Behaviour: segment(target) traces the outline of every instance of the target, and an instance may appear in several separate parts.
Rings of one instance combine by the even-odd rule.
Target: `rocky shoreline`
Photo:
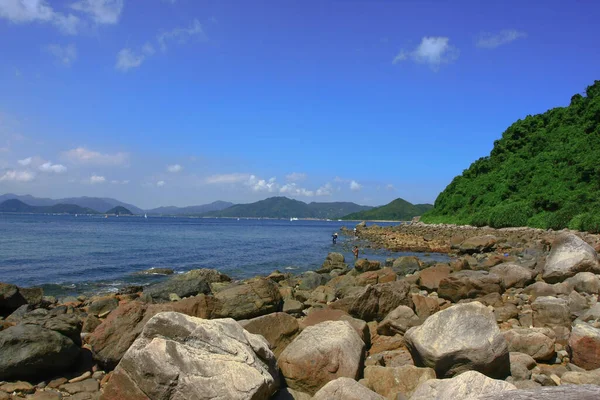
[[[450,263],[425,263],[416,257],[404,256],[381,263],[361,258],[350,265],[340,253],[330,253],[319,270],[295,275],[276,272],[236,283],[216,270],[195,270],[147,287],[131,287],[113,295],[69,298],[60,303],[35,288],[27,289],[0,283],[0,399],[75,400],[214,399],[509,399],[600,398],[600,264],[598,258],[600,236],[580,232],[481,228],[416,223],[391,227],[357,225],[357,235],[372,246],[397,251],[441,252],[453,255]]]

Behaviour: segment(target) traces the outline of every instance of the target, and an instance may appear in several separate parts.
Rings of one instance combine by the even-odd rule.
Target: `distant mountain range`
[[[274,197],[248,204],[234,204],[229,202],[219,201],[204,205],[181,207],[170,206],[144,210],[133,205],[110,198],[80,197],[59,199],[39,198],[28,195],[5,194],[0,196],[0,212],[51,213],[94,214],[94,213],[128,215],[133,214],[194,216],[205,217],[238,217],[261,218],[304,218],[327,219],[366,220],[409,220],[415,216],[421,215],[433,206],[428,204],[420,204],[414,205],[404,200],[399,198],[384,206],[376,207],[365,206],[350,202],[315,202],[307,203],[285,197]]]
[[[144,214],[144,210],[130,204],[122,202],[118,200],[110,198],[83,197],[56,199],[44,198],[39,198],[29,195],[18,195],[9,193],[9,194],[0,195],[0,203],[6,200],[12,199],[16,199],[30,206],[52,206],[58,204],[69,204],[91,209],[101,213],[105,213],[114,207],[121,206],[126,208],[135,214]]]
[[[343,217],[342,219],[349,220],[382,220],[405,221],[410,220],[414,217],[419,216],[434,207],[430,204],[417,204],[415,205],[400,198],[398,198],[386,205],[368,210],[350,214]]]
[[[9,199],[0,203],[0,212],[29,213],[48,213],[55,214],[53,213],[70,214],[98,214],[98,212],[90,208],[86,208],[71,204],[56,204],[48,206],[37,206],[29,205],[17,199]]]
[[[234,203],[222,201],[216,201],[209,204],[203,205],[182,207],[170,206],[160,207],[152,209],[146,210],[146,214],[157,215],[199,215],[204,214],[209,212],[218,211],[225,209],[234,205]]]
[[[290,199],[286,197],[273,197],[253,203],[247,204],[238,204],[219,211],[205,213],[204,216],[227,217],[244,217],[287,218],[304,218],[335,219],[354,212],[371,209],[372,207],[359,205],[354,203],[346,202],[340,202],[322,203],[312,202],[308,204],[301,201]]]

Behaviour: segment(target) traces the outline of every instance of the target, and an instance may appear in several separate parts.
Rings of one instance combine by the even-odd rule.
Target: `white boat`
[[[296,221],[299,219],[295,217],[293,217],[289,219],[291,220],[289,221]]]
[[[146,213],[145,215],[144,213],[144,218],[147,219],[148,218]]]

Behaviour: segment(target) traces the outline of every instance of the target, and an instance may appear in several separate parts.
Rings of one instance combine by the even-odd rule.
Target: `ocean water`
[[[25,287],[42,286],[47,294],[61,296],[115,291],[124,286],[136,284],[147,284],[167,278],[155,275],[141,275],[140,271],[155,267],[171,268],[179,273],[199,268],[214,268],[236,279],[268,274],[275,270],[297,273],[318,269],[329,252],[334,251],[343,253],[349,263],[353,263],[352,246],[358,244],[361,251],[360,257],[381,260],[402,255],[417,255],[425,260],[446,261],[448,256],[440,254],[394,253],[366,248],[355,238],[340,236],[336,245],[332,244],[331,235],[343,226],[352,228],[357,222],[298,220],[198,218],[172,217],[119,217],[56,215],[0,214],[0,281]],[[391,223],[377,223],[381,225],[394,225]]]

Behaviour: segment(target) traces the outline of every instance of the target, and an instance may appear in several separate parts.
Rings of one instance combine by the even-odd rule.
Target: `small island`
[[[130,210],[122,206],[117,206],[112,208],[105,213],[108,215],[118,215],[116,216],[122,215],[126,215],[130,216],[134,215]]]

